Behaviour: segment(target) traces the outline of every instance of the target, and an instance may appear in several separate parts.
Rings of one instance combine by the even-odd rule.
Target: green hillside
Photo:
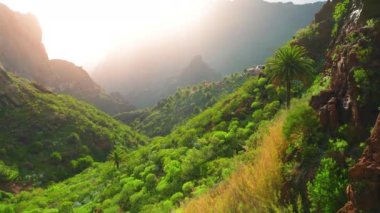
[[[94,161],[104,161],[114,145],[120,144],[129,149],[134,149],[140,145],[145,144],[147,139],[109,116],[90,105],[65,95],[57,95],[37,84],[15,76],[0,69],[0,152],[0,164],[2,169],[0,177],[1,188],[12,189],[8,182],[23,183],[23,186],[30,187],[34,185],[43,185],[50,182],[64,179],[85,169]]]
[[[30,210],[36,208],[61,208],[65,205],[84,212],[93,211],[102,209],[106,212],[114,212],[120,209],[135,212],[148,212],[153,208],[160,212],[168,211],[186,197],[191,197],[201,193],[213,186],[228,176],[235,166],[234,158],[247,148],[246,142],[250,137],[254,137],[255,130],[267,120],[271,119],[280,107],[280,95],[269,82],[266,78],[255,77],[246,81],[239,89],[219,101],[213,106],[176,128],[172,133],[165,137],[157,137],[149,144],[129,153],[116,149],[117,157],[123,160],[119,169],[113,166],[113,162],[98,164],[73,178],[43,190],[35,190],[31,192],[23,192],[8,202],[17,204],[16,211]]]
[[[238,88],[246,81],[253,76],[247,72],[238,72],[225,77],[223,80],[215,82],[203,82],[203,83],[178,89],[175,94],[164,99],[157,103],[154,107],[150,108],[141,109],[116,115],[115,117],[129,125],[138,131],[149,136],[163,136],[169,134],[172,129],[176,126],[183,123],[195,115],[212,106],[219,100]]]
[[[380,19],[379,4],[372,0],[328,0],[310,25],[300,31],[288,42],[274,52],[265,65],[264,72],[258,76],[232,76],[219,83],[204,84],[179,90],[176,94],[160,102],[155,108],[117,115],[119,119],[132,123],[139,131],[154,136],[150,141],[91,107],[66,96],[58,96],[38,85],[7,74],[0,71],[0,140],[4,159],[0,162],[1,180],[12,181],[17,185],[17,181],[27,177],[37,177],[66,178],[60,182],[47,185],[30,185],[30,189],[12,194],[0,190],[0,212],[185,212],[336,212],[343,213],[380,211],[380,107]],[[71,173],[82,171],[71,177],[62,171]],[[31,175],[28,171],[44,171],[36,174]],[[107,162],[91,162],[104,160],[108,156]]]

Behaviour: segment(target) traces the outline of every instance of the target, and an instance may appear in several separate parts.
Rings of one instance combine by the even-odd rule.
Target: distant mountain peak
[[[196,55],[190,62],[189,64],[183,71],[180,75],[178,79],[178,83],[182,86],[187,85],[199,83],[203,81],[209,81],[218,80],[221,78],[221,74],[215,72],[215,70],[210,67],[208,63],[206,63],[201,55]]]

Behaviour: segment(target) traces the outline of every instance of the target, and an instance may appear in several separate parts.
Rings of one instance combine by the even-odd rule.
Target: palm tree
[[[286,90],[286,105],[288,109],[290,105],[291,94],[291,90],[292,82],[296,80],[302,81],[305,84],[309,82],[311,75],[313,71],[313,60],[308,57],[306,51],[303,47],[286,45],[275,52],[274,56],[268,59],[266,66],[266,72],[274,85],[277,86],[285,86]]]

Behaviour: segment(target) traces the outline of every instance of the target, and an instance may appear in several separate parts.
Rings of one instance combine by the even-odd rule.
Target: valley
[[[113,59],[98,67],[109,71],[104,78],[98,73],[89,74],[83,68],[63,59],[49,59],[42,42],[41,28],[33,15],[15,12],[0,3],[0,212],[55,212],[60,213],[83,212],[176,212],[180,213],[221,212],[335,212],[344,213],[380,211],[380,5],[377,0],[332,0],[299,6],[289,3],[271,3],[260,1],[236,0],[237,4],[229,11],[226,2],[215,4],[221,20],[212,19],[208,21],[221,24],[220,29],[228,31],[224,17],[235,18],[229,21],[254,29],[258,21],[244,16],[253,1],[259,5],[255,10],[264,8],[272,18],[265,23],[266,28],[271,27],[281,39],[274,41],[262,37],[258,36],[265,49],[256,46],[254,41],[241,39],[236,43],[228,37],[201,45],[209,54],[199,54],[183,47],[184,55],[175,55],[169,63],[156,52],[145,51],[162,64],[137,59],[141,56],[137,52],[132,65]],[[122,71],[130,65],[147,73],[169,68],[183,70],[175,75],[168,74],[171,70],[162,71],[159,81],[135,85],[141,81]],[[305,18],[308,25],[289,25],[285,33],[272,12],[281,11],[291,17]],[[255,54],[245,49],[244,42],[249,42]],[[303,10],[293,14],[287,14],[295,8]],[[223,54],[229,53],[228,60],[221,60]],[[138,100],[127,94],[136,92]],[[210,33],[209,38],[221,36]]]

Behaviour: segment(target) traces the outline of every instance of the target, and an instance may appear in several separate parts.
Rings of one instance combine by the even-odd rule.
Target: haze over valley
[[[77,213],[104,212],[152,213],[275,212],[338,213],[380,212],[380,0],[295,0],[288,2],[277,0],[94,0],[0,0],[0,213]]]

